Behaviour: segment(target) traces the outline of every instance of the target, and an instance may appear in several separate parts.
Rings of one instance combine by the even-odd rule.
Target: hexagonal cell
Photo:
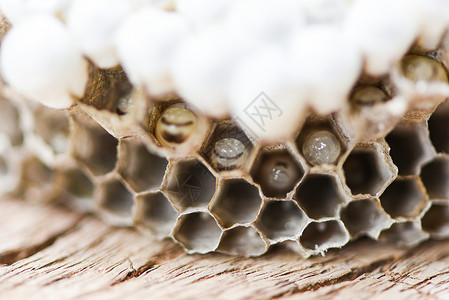
[[[257,256],[261,255],[267,251],[268,246],[261,236],[253,227],[238,226],[225,231],[224,232],[217,251],[232,255],[247,256],[245,257]]]
[[[392,220],[386,216],[377,200],[373,199],[366,199],[350,202],[341,212],[341,219],[350,233],[352,237],[356,237],[365,234],[373,238],[377,238],[381,231],[391,225]]]
[[[206,253],[214,250],[218,247],[220,240],[222,231],[212,216],[206,212],[195,212],[180,216],[173,231],[173,238],[185,248],[188,253]]]
[[[349,240],[349,235],[342,223],[340,221],[332,220],[331,221],[321,222],[313,222],[308,225],[303,232],[300,238],[301,244],[307,249],[313,250],[321,252],[326,250],[330,248],[336,248],[341,247],[346,244]]]
[[[337,164],[339,160],[345,152],[347,148],[345,140],[337,129],[333,121],[330,117],[324,118],[310,117],[303,126],[299,135],[296,141],[296,145],[301,154],[305,157],[306,161],[311,165],[332,164]]]
[[[5,159],[5,158],[1,153],[0,156],[0,176],[6,176],[8,174],[9,170],[9,166]]]
[[[295,195],[295,199],[304,210],[308,216],[314,219],[318,219],[326,217],[332,217],[336,215],[339,205],[345,201],[344,197],[337,181],[337,177],[329,174],[311,174],[306,176],[299,186]]]
[[[33,115],[34,121],[33,132],[42,139],[45,144],[55,153],[63,153],[67,151],[69,144],[69,133],[70,129],[68,117],[65,111],[61,111],[48,108],[44,106],[39,106],[33,110]]]
[[[98,187],[98,194],[97,199],[100,212],[105,219],[113,225],[122,226],[128,226],[132,224],[132,216],[134,205],[133,195],[131,193],[120,180],[114,178],[110,178],[100,183]]]
[[[414,178],[398,178],[390,184],[380,197],[381,204],[385,211],[394,218],[400,217],[409,218],[417,217],[426,206],[428,200],[424,192],[424,188],[421,182]]]
[[[383,231],[378,239],[381,241],[395,244],[401,247],[409,247],[414,246],[418,244],[424,240],[428,238],[428,234],[422,231],[421,227],[416,222],[406,221],[408,222],[395,223],[389,228]]]
[[[152,192],[143,194],[136,197],[136,212],[134,218],[134,224],[140,229],[146,232],[148,232],[160,238],[167,237],[170,233],[176,222],[178,215],[166,197],[162,192]]]
[[[365,145],[354,148],[344,162],[343,167],[346,183],[354,195],[359,194],[368,194],[375,196],[391,181],[395,174],[391,161],[379,145],[373,144],[369,145]]]
[[[56,170],[56,185],[60,188],[62,200],[63,204],[64,204],[78,211],[92,211],[94,207],[94,203],[93,196],[95,187],[93,182],[91,180],[81,169],[73,167],[74,168],[60,169]]]
[[[162,182],[168,163],[166,159],[150,152],[139,138],[126,138],[119,141],[118,167],[118,171],[129,186],[136,192],[141,192],[159,188]]]
[[[431,141],[437,152],[449,153],[449,100],[447,100],[439,105],[437,109],[432,114],[428,121],[428,125],[430,137]]]
[[[254,221],[257,216],[262,203],[258,188],[252,185],[243,179],[226,179],[221,181],[218,193],[210,204],[210,210],[215,216],[222,226],[226,227],[230,227],[235,224],[249,223]]]
[[[269,239],[276,242],[290,238],[294,238],[301,233],[308,219],[299,207],[293,201],[270,201],[265,203],[257,220],[256,225]]]
[[[131,92],[132,86],[122,68],[118,67],[110,69],[98,69],[94,64],[90,63],[89,68],[89,84],[87,84],[84,94],[80,102],[87,104],[101,110],[106,110],[119,113],[121,111],[118,109],[121,99],[128,97]]]
[[[28,201],[37,203],[44,202],[50,202],[54,200],[56,192],[56,189],[54,185],[54,171],[35,156],[30,156],[23,161],[21,166],[20,188],[22,189],[24,198]]]
[[[402,122],[392,131],[385,138],[391,149],[390,154],[394,164],[398,167],[399,175],[418,175],[419,171],[419,165],[423,162],[431,158],[433,154],[433,151],[429,141],[428,132],[425,122],[420,123],[412,122]]]
[[[253,144],[243,130],[235,124],[229,121],[224,121],[216,125],[208,139],[203,145],[200,151],[200,153],[205,159],[215,170],[220,171],[239,169],[243,169],[248,165],[249,159],[252,155],[253,149]]]
[[[182,211],[190,207],[197,208],[206,208],[215,193],[216,183],[216,178],[198,159],[191,159],[189,160],[182,160],[171,162],[167,179],[164,185],[163,189],[169,197],[174,206],[178,211]]]
[[[449,159],[445,157],[438,157],[427,163],[422,167],[420,176],[430,198],[431,199],[445,199],[449,200]]]
[[[3,122],[0,122],[0,133],[4,133],[8,137],[10,141],[12,146],[17,146],[23,143],[23,135],[20,124],[20,119],[19,112],[16,106],[15,106],[8,100],[0,96],[0,118]]]
[[[449,206],[445,204],[437,203],[433,203],[429,210],[426,213],[422,219],[422,229],[429,233],[432,238],[445,238],[449,237]]]
[[[74,158],[77,160],[91,172],[96,176],[101,176],[113,170],[115,166],[117,158],[117,149],[118,141],[101,127],[88,117],[87,116],[83,116],[79,115],[74,116],[74,125],[71,143],[71,152]]]
[[[304,174],[304,170],[299,163],[288,150],[284,149],[274,150],[263,149],[258,156],[251,171],[251,174],[255,182],[259,184],[264,195],[268,197],[284,198],[287,197],[287,193],[291,192]]]

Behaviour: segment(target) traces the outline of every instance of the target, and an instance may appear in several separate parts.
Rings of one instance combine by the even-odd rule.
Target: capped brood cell
[[[196,157],[184,160],[172,160],[169,167],[166,180],[164,181],[163,190],[168,196],[170,200],[178,211],[183,211],[189,208],[206,208],[210,202],[214,195],[216,187],[216,178]]]
[[[112,136],[86,115],[78,113],[73,115],[73,133],[71,139],[71,154],[78,162],[89,170],[94,176],[100,176],[112,171],[115,167],[117,159],[117,152],[118,140]]]
[[[247,256],[245,257],[257,256],[261,255],[267,251],[268,245],[262,237],[253,227],[249,226],[237,226],[232,228],[231,228],[224,231],[219,245],[217,251],[232,255]]]
[[[131,188],[134,192],[140,192],[158,189],[161,185],[167,168],[168,162],[165,158],[151,152],[141,140],[140,138],[136,137],[122,138],[119,143],[118,156],[118,171],[124,180]]]
[[[342,189],[340,181],[336,175],[337,174],[329,174],[314,173],[306,175],[306,176],[298,187],[294,198],[308,216],[314,219],[319,219],[329,217],[335,217],[341,204],[347,202],[347,197]]]
[[[211,212],[217,219],[223,227],[230,227],[236,224],[245,224],[253,222],[256,218],[262,205],[262,200],[259,194],[259,189],[242,178],[233,178],[231,179],[224,179],[219,182],[219,186],[217,194],[212,201],[209,207]]]
[[[95,197],[99,211],[99,213],[108,223],[118,226],[128,226],[132,225],[132,218],[134,207],[134,202],[133,195],[119,179],[113,173],[112,175],[98,183]]]
[[[362,194],[368,194],[372,196],[378,195],[392,180],[395,176],[397,171],[386,151],[382,146],[377,143],[371,143],[369,144],[362,144],[358,145],[353,149],[345,160],[343,165],[343,169],[346,183],[353,195]]]
[[[392,221],[386,213],[382,209],[378,200],[374,199],[364,199],[353,201],[348,203],[348,205],[341,210],[340,215],[342,220],[352,237],[353,238],[363,235],[368,235],[376,240],[380,233],[383,229],[390,227]]]
[[[393,131],[392,131],[385,137],[386,141],[390,147],[390,154],[394,164],[398,167],[398,171],[399,175],[418,175],[420,165],[425,161],[429,159],[434,155],[434,151],[430,143],[428,130],[425,122],[404,121],[397,125]]]
[[[277,242],[289,239],[296,239],[301,233],[308,221],[308,219],[304,212],[301,210],[295,202],[288,200],[290,201],[268,201],[264,202],[261,212],[255,224],[258,229],[272,242]]]
[[[413,218],[418,217],[425,208],[426,208],[428,201],[423,184],[417,177],[407,177],[405,178],[398,178],[390,184],[380,197],[380,199],[382,206],[387,213],[394,218]]]
[[[177,220],[178,214],[167,198],[162,192],[158,191],[159,192],[151,192],[140,194],[136,197],[136,209],[134,217],[134,225],[138,228],[145,232],[148,232],[159,238],[163,238],[169,235]]]
[[[268,197],[282,198],[286,198],[288,193],[290,193],[298,183],[304,175],[304,171],[301,165],[296,158],[292,155],[288,149],[274,149],[267,147],[260,150],[258,157],[256,159],[251,172],[252,177],[255,182],[259,184],[264,195]]]
[[[213,251],[217,248],[220,242],[222,231],[213,217],[209,213],[204,211],[205,212],[195,212],[181,215],[178,219],[173,231],[173,237],[177,242],[181,244],[188,253],[205,253]]]
[[[339,248],[345,245],[349,240],[349,235],[342,222],[337,220],[329,220],[331,221],[319,222],[310,222],[304,230],[299,240],[302,245],[307,249],[314,251],[315,254],[321,253],[326,250],[330,248]]]

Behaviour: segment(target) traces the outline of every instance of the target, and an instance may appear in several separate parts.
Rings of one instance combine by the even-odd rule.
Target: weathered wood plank
[[[41,244],[43,240],[53,240],[30,256],[0,267],[0,295],[5,298],[110,299],[135,298],[142,297],[154,299],[166,298],[181,299],[189,298],[254,299],[278,298],[331,299],[346,299],[355,295],[360,299],[376,298],[413,299],[444,299],[449,297],[449,241],[429,241],[411,250],[399,249],[367,240],[363,240],[353,243],[341,250],[330,251],[325,257],[316,257],[306,260],[285,249],[276,249],[259,258],[238,258],[218,254],[200,255],[187,255],[176,245],[169,241],[156,241],[141,235],[130,229],[111,228],[91,216],[80,217],[61,208],[38,207],[11,200],[0,201],[0,254]]]

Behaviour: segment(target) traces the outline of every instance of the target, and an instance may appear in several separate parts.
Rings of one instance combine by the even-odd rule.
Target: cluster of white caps
[[[16,90],[51,107],[68,108],[83,94],[88,78],[88,58],[99,68],[106,69],[121,65],[134,86],[145,89],[149,95],[162,95],[175,92],[199,112],[215,118],[233,117],[244,122],[249,116],[244,113],[246,107],[263,91],[284,114],[256,134],[264,140],[275,140],[291,134],[304,111],[311,110],[319,114],[327,114],[339,110],[347,100],[348,94],[362,72],[375,76],[386,75],[416,41],[424,49],[435,49],[449,26],[449,0],[119,0],[0,0],[0,9],[12,25],[2,43],[0,61],[3,78]]]

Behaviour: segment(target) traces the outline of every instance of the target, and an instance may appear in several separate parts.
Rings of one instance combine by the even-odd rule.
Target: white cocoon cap
[[[328,114],[341,108],[345,102],[352,87],[361,73],[362,65],[362,58],[360,52],[348,41],[342,37],[341,31],[333,27],[323,26],[314,26],[298,33],[292,40],[290,51],[295,72],[295,78],[299,85],[303,85],[311,105],[318,114]]]
[[[13,24],[33,16],[41,14],[56,15],[60,13],[64,13],[70,1],[71,0],[0,0],[0,9],[3,15]]]
[[[66,29],[62,23],[53,16],[36,16],[22,21],[11,29],[4,38],[1,49],[0,60],[3,78],[16,90],[50,107],[57,108],[66,108],[72,105],[71,95],[82,97],[88,77],[87,68],[87,63]]]
[[[248,51],[248,45],[241,43],[236,43],[232,36],[220,28],[214,27],[203,31],[197,35],[192,37],[179,47],[174,59],[172,71],[175,87],[177,91],[184,100],[194,106],[200,111],[205,114],[213,117],[220,118],[225,117],[229,113],[228,92],[230,76],[235,67]]]
[[[120,25],[132,11],[137,2],[134,0],[74,0],[68,13],[67,20],[67,25],[70,32],[74,37],[82,50],[99,68],[110,68],[120,64],[116,54],[114,41],[115,35]]]
[[[351,7],[347,16],[345,24],[345,30],[347,35],[364,54],[366,61],[366,70],[373,75],[381,75],[386,74],[389,70],[407,51],[418,35],[418,28],[420,24],[418,13],[413,5],[410,5],[410,0],[357,0]]]
[[[137,85],[143,85],[150,94],[161,94],[173,91],[173,86],[170,74],[170,69],[175,49],[189,35],[190,30],[184,18],[173,12],[168,12],[147,8],[141,12],[131,15],[119,30],[116,40],[116,45],[118,54],[123,67],[132,82]]]
[[[176,11],[187,18],[192,23],[197,26],[201,26],[210,25],[216,23],[220,21],[226,16],[230,9],[238,0],[175,0]]]
[[[442,38],[444,31],[449,29],[449,1],[445,0],[412,0],[410,5],[414,5],[420,13],[421,19],[421,23],[419,44],[427,50],[433,50],[437,48]]]
[[[272,143],[282,142],[290,139],[299,127],[304,117],[304,110],[306,106],[303,89],[292,80],[292,70],[284,50],[276,47],[268,47],[260,52],[246,59],[236,70],[232,78],[230,88],[230,100],[232,115],[244,130],[251,136],[263,142]]]
[[[303,25],[305,21],[303,13],[297,0],[242,0],[233,6],[228,16],[225,20],[226,24],[235,35],[238,35],[257,43],[274,43],[283,42],[293,32]]]

